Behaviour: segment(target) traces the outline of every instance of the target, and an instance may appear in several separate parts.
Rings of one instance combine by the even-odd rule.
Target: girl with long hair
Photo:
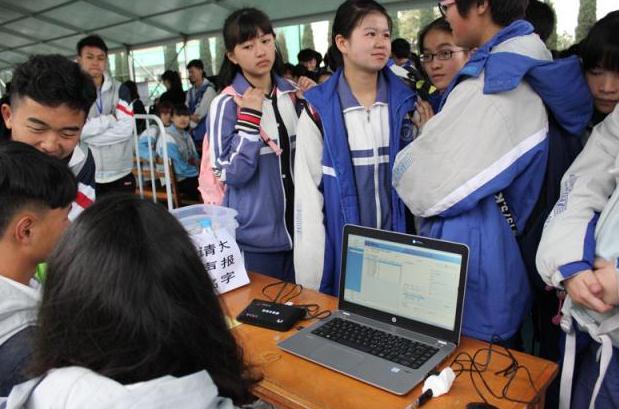
[[[49,260],[41,305],[30,374],[38,378],[14,388],[9,398],[9,408],[136,407],[230,408],[253,400],[250,390],[256,380],[243,362],[242,353],[226,324],[223,312],[210,279],[188,235],[179,222],[160,205],[127,195],[118,195],[98,201],[84,212],[70,227]],[[23,406],[10,406],[19,401]]]
[[[275,42],[275,33],[268,17],[261,11],[251,8],[243,8],[232,13],[225,21],[223,31],[226,54],[219,76],[225,89],[212,103],[208,119],[209,150],[203,153],[203,167],[205,158],[210,158],[216,173],[226,186],[223,204],[238,211],[237,241],[244,253],[246,269],[291,281],[295,280],[292,251],[294,190],[293,167],[298,116],[295,102],[297,89],[292,83],[280,77],[277,70],[280,59]]]

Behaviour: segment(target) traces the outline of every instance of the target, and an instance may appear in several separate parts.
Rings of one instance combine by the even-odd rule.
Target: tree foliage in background
[[[555,21],[555,25],[553,32],[552,33],[546,42],[547,47],[552,50],[557,50],[558,42],[558,41],[557,25]],[[555,9],[553,0],[545,0],[544,2],[550,6],[555,14],[555,19],[556,21],[556,9]]]
[[[578,18],[578,24],[576,28],[576,42],[580,42],[581,40],[585,38],[591,27],[595,24],[596,20],[596,12],[597,0],[580,0],[580,4]]]
[[[414,51],[417,44],[417,37],[419,32],[423,27],[431,22],[438,17],[434,6],[430,8],[420,9],[401,11],[398,13],[399,17],[398,21],[399,37],[410,41]]]
[[[289,62],[288,48],[287,47],[285,34],[282,30],[276,37],[277,45],[283,60],[285,63]]]
[[[437,17],[435,14],[435,9],[433,6],[432,8],[428,8],[422,9],[419,12],[419,30],[426,26],[436,19]]]
[[[213,66],[209,40],[208,38],[201,38],[199,42],[199,55],[201,60],[203,61],[206,75],[209,76],[213,75]]]
[[[302,27],[302,36],[301,45],[302,49],[304,49],[308,48],[314,50],[315,48],[313,30],[311,24],[303,24]]]
[[[393,12],[389,14],[392,20],[392,24],[391,37],[393,39],[400,38],[400,36],[399,25],[400,21],[398,17],[398,12]]]

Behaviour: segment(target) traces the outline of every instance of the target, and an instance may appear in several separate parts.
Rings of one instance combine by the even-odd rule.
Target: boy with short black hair
[[[392,41],[391,46],[391,57],[395,65],[400,66],[412,66],[411,57],[412,52],[411,48],[411,44],[406,40],[402,38],[397,38]]]
[[[40,291],[30,286],[37,264],[46,259],[69,223],[68,214],[77,191],[76,180],[67,166],[52,156],[43,154],[29,144],[3,140],[0,144],[0,396],[6,396],[13,386],[25,380],[22,372],[30,355],[30,336],[35,325]]]
[[[192,86],[186,93],[185,105],[189,108],[191,132],[194,141],[200,149],[206,132],[206,116],[210,108],[210,104],[217,94],[215,85],[208,80],[204,72],[204,64],[200,59],[195,59],[190,61],[187,65],[188,78]]]
[[[133,111],[130,105],[130,95],[128,89],[123,87],[106,72],[108,48],[102,38],[96,35],[90,35],[80,40],[77,45],[78,61],[83,70],[90,75],[96,88],[96,99],[90,108],[87,122],[83,129],[81,137],[82,141],[86,143],[92,151],[96,165],[96,188],[98,196],[111,192],[122,192],[134,194],[136,186],[135,178],[132,173],[133,165]]]
[[[549,126],[548,110],[561,128],[574,135],[580,134],[589,120],[591,98],[578,61],[574,59],[552,62],[552,56],[529,23],[523,20],[528,0],[440,0],[438,6],[452,28],[456,45],[468,49],[477,49],[445,92],[440,113],[429,120],[422,129],[419,137],[398,154],[393,171],[394,186],[413,214],[422,218],[420,233],[432,237],[465,243],[471,248],[463,324],[463,334],[488,341],[500,338],[506,346],[519,347],[518,331],[530,305],[530,286],[517,238],[525,232],[544,180],[549,150],[548,136]]]
[[[29,144],[40,151],[63,161],[75,175],[79,183],[78,194],[69,218],[74,219],[82,210],[92,204],[95,198],[95,163],[92,153],[85,144],[80,144],[80,135],[85,123],[89,109],[96,99],[96,90],[91,78],[81,70],[79,65],[60,55],[40,55],[30,57],[28,61],[19,66],[14,70],[10,98],[10,104],[6,103],[1,106],[2,115],[9,130],[9,139]]]
[[[550,5],[539,0],[530,0],[529,4],[526,10],[526,18],[534,27],[535,32],[539,35],[543,42],[546,42],[555,30],[556,22],[556,17],[554,11]]]

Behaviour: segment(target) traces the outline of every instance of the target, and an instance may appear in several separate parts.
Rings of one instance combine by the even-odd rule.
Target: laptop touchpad
[[[319,362],[323,362],[329,366],[342,370],[350,369],[356,366],[365,359],[364,355],[359,353],[353,352],[343,347],[335,345],[324,345],[313,352],[309,354],[310,358]]]

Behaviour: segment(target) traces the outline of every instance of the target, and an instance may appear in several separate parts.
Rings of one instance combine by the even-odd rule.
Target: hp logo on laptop
[[[392,317],[391,319],[392,323],[396,323],[397,322],[397,318],[396,317]]]

